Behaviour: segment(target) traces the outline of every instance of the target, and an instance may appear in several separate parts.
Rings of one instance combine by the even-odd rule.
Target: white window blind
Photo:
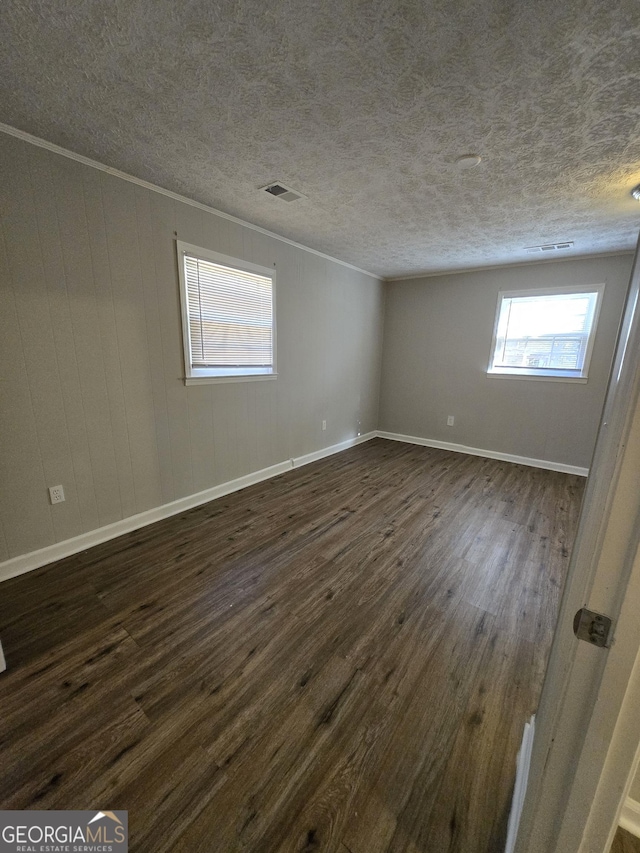
[[[214,253],[191,248],[182,251],[181,283],[183,287],[183,310],[188,315],[182,321],[188,341],[185,351],[187,378],[245,378],[274,374],[274,273],[265,269],[264,274],[218,262]]]
[[[546,292],[534,291],[516,294],[500,294],[493,351],[489,372],[515,375],[544,376],[551,378],[586,378],[600,298],[603,286],[599,285],[590,289],[570,290],[566,292]]]

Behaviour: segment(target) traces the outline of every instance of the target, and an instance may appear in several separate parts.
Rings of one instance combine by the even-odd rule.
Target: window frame
[[[606,283],[597,284],[561,286],[553,286],[542,288],[500,291],[498,294],[488,367],[485,373],[490,377],[499,377],[557,382],[588,383],[588,373],[595,340]],[[596,301],[590,330],[587,337],[587,342],[581,370],[565,370],[553,369],[553,373],[548,372],[550,368],[524,368],[495,366],[498,331],[503,302],[505,298],[570,295],[596,293]]]
[[[184,367],[184,383],[188,385],[272,380],[277,378],[276,291],[276,269],[262,266],[176,239],[176,249],[178,266]],[[272,317],[272,363],[271,370],[263,368],[197,368],[192,367],[188,293],[184,261],[185,254],[242,272],[257,274],[271,279]]]

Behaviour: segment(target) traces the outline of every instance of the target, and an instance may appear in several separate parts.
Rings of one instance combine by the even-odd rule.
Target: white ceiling
[[[225,0],[2,0],[0,7],[0,121],[381,275],[390,276],[532,260],[523,250],[535,244],[574,240],[574,255],[633,249],[640,225],[640,206],[628,193],[640,180],[640,4],[635,0]],[[258,190],[278,179],[307,197],[289,204]],[[482,164],[465,172],[454,165],[459,154],[482,154]]]

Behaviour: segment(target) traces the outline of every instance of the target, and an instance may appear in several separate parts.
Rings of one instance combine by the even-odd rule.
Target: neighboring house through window
[[[604,288],[604,284],[588,286],[540,289],[499,293],[492,348],[488,373],[494,375],[506,375],[514,377],[586,382]]]
[[[186,384],[227,381],[243,381],[276,378],[275,346],[275,271],[185,243],[177,240],[181,300]]]

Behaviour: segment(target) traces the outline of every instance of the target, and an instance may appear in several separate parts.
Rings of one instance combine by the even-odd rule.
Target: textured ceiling
[[[640,205],[629,196],[630,187],[640,182],[640,2],[634,0],[274,0],[2,0],[0,7],[0,121],[217,208],[363,268],[388,276],[531,260],[524,247],[573,239],[575,255],[633,248],[640,224]],[[303,200],[288,204],[257,189],[277,179],[306,195]],[[455,166],[457,156],[473,152],[482,155],[482,164],[467,172]]]

